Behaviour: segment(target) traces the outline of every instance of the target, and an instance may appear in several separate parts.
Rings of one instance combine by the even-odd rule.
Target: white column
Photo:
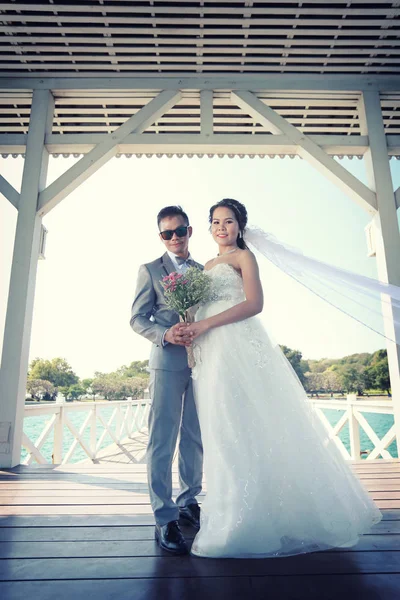
[[[387,144],[385,136],[379,93],[372,91],[364,92],[359,106],[361,134],[369,136],[369,149],[364,156],[370,188],[376,191],[377,203],[381,234],[377,231],[377,241],[376,254],[379,280],[400,286],[400,237],[396,211],[395,197],[389,164]],[[385,317],[385,329],[387,336],[398,343],[387,341],[387,348],[395,423],[395,429],[398,448],[400,451],[400,346],[400,339],[396,335],[393,323],[393,317],[394,307],[389,303],[385,302],[382,306]]]
[[[51,131],[54,103],[52,95],[48,90],[36,90],[33,95],[29,129],[19,205],[5,327],[0,377],[0,467],[12,467],[19,464],[20,458],[30,340],[41,226],[41,219],[37,215],[37,207],[39,192],[45,187],[48,163],[48,154],[44,145],[46,133]]]

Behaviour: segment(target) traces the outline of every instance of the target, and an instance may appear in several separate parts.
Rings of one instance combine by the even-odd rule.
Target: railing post
[[[94,403],[91,407],[92,412],[90,426],[90,448],[92,455],[92,460],[96,459],[97,436],[97,407]]]
[[[359,424],[354,414],[354,402],[356,402],[357,398],[356,394],[347,394],[347,407],[349,427],[350,445],[350,452],[352,460],[360,460],[360,445]]]
[[[131,412],[132,400],[128,400],[127,403],[126,411],[124,419],[125,425],[125,429],[126,437],[129,438],[130,436],[130,428]]]
[[[63,457],[63,443],[64,421],[64,406],[60,406],[57,420],[54,426],[54,442],[52,460],[53,464],[61,464]]]
[[[115,433],[118,444],[121,440],[121,427],[122,423],[121,414],[122,408],[121,403],[118,403],[117,409],[116,422],[116,429]]]

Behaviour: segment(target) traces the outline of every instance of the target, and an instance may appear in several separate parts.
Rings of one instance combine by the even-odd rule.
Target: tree
[[[318,395],[318,392],[322,391],[323,387],[323,377],[321,373],[317,373],[307,372],[305,375],[305,380],[304,384],[305,390],[313,396],[314,394]]]
[[[106,374],[97,372],[95,374],[95,378],[92,384],[93,393],[99,394],[108,400],[124,400],[129,397],[135,398],[139,397],[143,397],[143,392],[147,387],[148,381],[143,377],[123,377],[117,372]]]
[[[131,362],[129,366],[123,366],[116,372],[123,377],[139,377],[147,379],[149,378],[148,365],[150,361],[146,360],[144,361],[135,361]]]
[[[63,387],[68,387],[74,384],[78,383],[79,379],[72,369],[68,362],[62,358],[55,358],[51,360],[36,358],[31,362],[28,374],[28,379],[41,379],[51,382],[56,388]]]
[[[31,398],[39,400],[54,400],[57,394],[57,391],[53,384],[48,381],[40,379],[27,379],[27,391],[31,396]]]
[[[303,385],[305,384],[305,373],[308,369],[308,363],[302,360],[302,354],[299,350],[294,350],[284,345],[280,345],[281,349],[290,363],[300,380]],[[302,370],[305,369],[305,371]]]
[[[390,389],[391,387],[389,370],[387,358],[378,362],[374,367],[376,372],[375,381],[377,388],[382,389],[387,391],[388,395],[390,394]]]
[[[68,401],[72,401],[78,399],[86,393],[86,391],[82,385],[78,384],[72,384],[74,385],[60,387],[59,390],[64,396],[67,402]]]
[[[322,389],[327,392],[331,393],[331,396],[335,392],[339,392],[342,390],[340,378],[334,370],[329,369],[320,374],[322,385]]]
[[[361,396],[365,388],[365,381],[363,376],[363,372],[350,364],[346,364],[344,365],[340,365],[335,371],[339,378],[341,383],[341,387],[348,393],[352,393],[356,392]]]
[[[143,398],[143,393],[147,386],[147,380],[142,377],[129,377],[124,380],[124,390],[126,393],[126,397],[137,398]]]
[[[81,385],[85,391],[85,394],[89,394],[92,395],[94,400],[96,395],[93,391],[93,387],[92,389],[94,379],[92,378],[86,378],[82,380],[81,381],[80,383]]]

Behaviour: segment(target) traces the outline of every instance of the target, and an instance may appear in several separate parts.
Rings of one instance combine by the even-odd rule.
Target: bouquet
[[[189,267],[184,274],[173,272],[162,279],[161,283],[164,289],[164,293],[166,304],[170,309],[178,313],[182,322],[193,322],[193,318],[189,310],[196,305],[207,301],[211,294],[211,279],[209,275],[195,267]],[[195,365],[193,354],[193,348],[187,347],[189,368]]]

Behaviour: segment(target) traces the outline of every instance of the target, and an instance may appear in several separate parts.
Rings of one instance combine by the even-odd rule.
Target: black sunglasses
[[[180,226],[173,230],[165,230],[159,233],[163,240],[171,240],[175,232],[175,234],[179,237],[183,237],[187,235],[188,230],[188,226]]]

